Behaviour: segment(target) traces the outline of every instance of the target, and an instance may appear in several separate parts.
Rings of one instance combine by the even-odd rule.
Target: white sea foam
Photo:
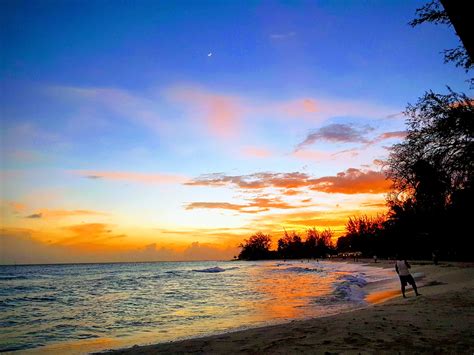
[[[194,269],[193,271],[197,272],[208,273],[217,273],[226,271],[226,269],[216,266],[214,267],[203,269],[199,269],[201,270]]]
[[[354,275],[347,274],[339,277],[339,282],[335,286],[334,291],[334,295],[338,298],[342,299],[346,301],[359,302],[363,302],[366,294],[362,288],[368,283],[362,274]]]
[[[296,272],[306,272],[304,273],[311,272],[322,272],[322,270],[323,269],[319,268],[303,267],[293,266],[295,267],[290,267],[279,270],[279,271]]]

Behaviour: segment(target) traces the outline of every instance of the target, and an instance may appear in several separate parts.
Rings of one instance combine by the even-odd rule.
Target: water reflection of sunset
[[[298,273],[284,271],[285,268],[292,268],[292,263],[287,264],[289,265],[271,268],[267,275],[262,275],[261,270],[254,268],[251,272],[259,275],[250,276],[260,281],[257,283],[253,283],[250,287],[256,292],[262,295],[265,300],[253,305],[255,309],[255,316],[263,319],[274,318],[283,319],[298,318],[313,315],[309,307],[315,298],[331,293],[331,285],[335,280],[334,275],[327,275],[321,276],[314,264],[300,264],[301,269],[307,268],[307,270]]]

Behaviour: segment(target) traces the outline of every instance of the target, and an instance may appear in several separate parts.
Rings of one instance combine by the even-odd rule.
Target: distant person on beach
[[[374,263],[377,263],[377,257],[375,254],[373,257]]]
[[[404,258],[400,257],[397,256],[395,265],[395,269],[396,271],[399,276],[401,284],[401,289],[403,297],[406,298],[405,292],[405,288],[408,282],[411,286],[412,286],[415,292],[416,296],[420,295],[417,290],[417,287],[415,281],[413,277],[410,273],[409,270],[411,267],[409,263]]]

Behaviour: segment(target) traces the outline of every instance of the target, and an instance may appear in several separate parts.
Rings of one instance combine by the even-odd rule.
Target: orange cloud
[[[300,194],[304,193],[303,192],[298,190],[290,189],[288,189],[282,192],[282,193],[287,196],[292,196]]]
[[[26,217],[27,218],[35,219],[36,218],[61,218],[65,217],[86,216],[106,216],[109,214],[105,213],[96,211],[86,210],[56,210],[42,209]]]
[[[74,233],[73,237],[62,241],[53,243],[47,240],[55,237],[31,229],[9,228],[0,228],[0,264],[17,264],[95,262],[146,261],[212,260],[231,260],[234,255],[238,255],[239,250],[236,245],[243,239],[234,235],[233,242],[227,244],[217,243],[204,243],[197,241],[179,246],[156,243],[144,245],[110,245],[110,238],[116,237],[120,239],[125,236],[113,234],[106,225],[96,224],[90,224],[82,226],[70,226],[61,232]]]
[[[311,180],[310,190],[332,193],[355,194],[362,193],[375,194],[388,192],[391,185],[390,181],[386,179],[384,173],[371,170],[362,171],[354,168],[348,168],[345,172],[341,172],[334,176],[329,176]]]
[[[271,209],[289,209],[298,208],[302,206],[292,205],[287,203],[278,198],[266,199],[268,198],[255,198],[250,200],[251,202],[247,204],[235,204],[223,202],[195,202],[188,204],[185,208],[189,210],[200,208],[232,210],[237,211],[244,213],[257,213],[267,211]]]
[[[111,229],[111,226],[103,223],[83,223],[81,224],[73,225],[61,228],[66,232],[72,236],[62,238],[54,244],[64,246],[74,246],[76,249],[96,251],[106,249],[104,250],[110,249],[116,240],[125,238],[126,234],[114,234]]]
[[[194,186],[234,186],[244,190],[252,190],[268,188],[276,188],[284,190],[290,190],[300,188],[307,188],[311,190],[329,193],[336,193],[351,194],[364,193],[375,194],[387,192],[390,187],[390,182],[386,180],[383,173],[370,170],[361,170],[353,168],[349,168],[345,172],[341,172],[334,176],[329,176],[318,178],[314,178],[305,173],[294,172],[292,173],[258,173],[240,176],[229,176],[222,174],[208,174],[192,180],[184,184]]]
[[[385,140],[392,139],[403,139],[406,137],[407,133],[406,131],[394,131],[390,132],[386,132],[381,134],[366,144],[371,145],[379,143]]]
[[[185,183],[186,185],[197,186],[216,186],[233,185],[245,190],[245,189],[250,190],[261,189],[270,187],[283,188],[289,189],[294,188],[303,187],[307,185],[305,182],[309,175],[302,173],[295,172],[293,173],[258,173],[240,176],[227,176],[223,174],[212,174],[204,175],[198,178]]]
[[[187,106],[194,115],[197,111],[211,134],[221,139],[226,139],[236,137],[240,132],[242,108],[239,101],[236,97],[213,93],[204,90],[196,87],[178,87],[168,91],[169,98],[180,102]]]
[[[183,176],[178,175],[166,174],[141,173],[129,172],[96,171],[77,171],[73,172],[82,176],[89,179],[99,179],[112,180],[127,181],[144,183],[159,184],[164,184],[185,183],[188,179]]]
[[[26,209],[26,205],[22,203],[14,201],[8,201],[0,200],[0,210],[1,210],[3,215],[4,214],[9,213],[18,214],[22,212]]]
[[[185,208],[186,210],[199,209],[222,209],[231,210],[242,211],[246,206],[247,205],[242,205],[223,202],[192,202],[194,203],[189,203]]]
[[[128,251],[119,255],[121,260],[132,261],[186,261],[209,260],[230,260],[239,253],[239,249],[236,244],[231,246],[212,243],[204,243],[196,241],[186,245],[178,247],[160,244],[158,243],[151,243],[137,249]]]

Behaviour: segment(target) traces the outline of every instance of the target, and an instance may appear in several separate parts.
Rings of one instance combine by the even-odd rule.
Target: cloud
[[[86,178],[95,180],[93,179],[100,179],[103,177],[99,175],[88,175],[83,177],[85,177]]]
[[[68,226],[62,228],[66,233],[72,235],[72,236],[65,237],[59,240],[56,244],[61,245],[66,245],[70,246],[73,245],[78,248],[97,249],[107,247],[107,246],[102,245],[113,239],[121,239],[127,236],[124,234],[115,234],[113,233],[110,225],[102,223],[84,223]]]
[[[286,190],[290,190],[300,188],[307,188],[311,190],[329,193],[336,193],[351,194],[364,193],[375,194],[387,192],[390,186],[390,182],[386,180],[383,173],[371,170],[363,170],[350,168],[345,171],[339,173],[335,176],[327,176],[319,178],[315,178],[305,173],[296,172],[288,173],[270,173],[268,172],[237,176],[230,176],[219,173],[205,175],[185,183],[186,185],[195,186],[227,186],[236,187],[245,191],[261,190],[267,188],[274,188]]]
[[[346,124],[331,124],[326,126],[322,127],[308,135],[303,142],[299,143],[296,148],[296,152],[304,147],[312,144],[318,141],[339,142],[346,143],[353,142],[362,143],[369,142],[365,136],[367,133],[373,130],[373,128],[368,126],[357,129],[352,125]]]
[[[287,209],[300,208],[301,206],[296,205],[292,205],[283,201],[279,198],[274,198],[270,199],[266,198],[255,198],[253,199],[249,199],[250,203],[246,204],[235,204],[224,202],[195,202],[187,204],[185,208],[188,210],[197,209],[220,209],[237,211],[243,213],[258,213],[267,211],[271,209]]]
[[[235,246],[228,246],[226,247],[211,243],[204,243],[197,241],[195,241],[183,248],[179,249],[163,246],[156,243],[149,244],[135,251],[126,253],[121,256],[126,260],[133,261],[180,261],[184,260],[188,261],[209,260],[230,260],[239,253],[239,248]]]
[[[6,213],[17,215],[24,211],[26,209],[26,205],[22,203],[14,201],[12,201],[0,200],[0,210],[2,214],[8,214]]]
[[[104,109],[120,116],[131,122],[145,127],[156,133],[161,134],[168,132],[169,127],[165,120],[163,120],[159,112],[159,105],[156,98],[136,95],[128,91],[114,88],[89,87],[51,86],[46,91],[51,95],[68,100],[78,101],[82,104],[87,104],[88,106],[95,105],[99,108]]]
[[[397,113],[386,115],[385,118],[390,119],[398,118],[403,116],[405,114],[402,112],[397,112]]]
[[[52,218],[62,218],[66,217],[85,216],[107,216],[107,213],[89,210],[56,210],[42,209],[36,213],[26,216],[25,218],[37,219]]]
[[[385,202],[367,202],[360,204],[365,207],[373,207],[382,208],[387,207],[387,203]]]
[[[99,179],[109,180],[126,181],[143,183],[156,184],[167,184],[184,183],[188,180],[186,177],[179,175],[160,173],[144,173],[112,171],[75,171],[72,173],[80,175],[85,178],[95,180],[101,180]]]
[[[25,218],[34,219],[40,219],[42,218],[42,214],[40,213],[34,213],[36,214],[32,214],[25,217]]]
[[[139,247],[129,247],[124,250],[118,250],[114,247],[105,245],[100,248],[82,248],[71,242],[65,244],[46,242],[37,238],[38,232],[30,229],[4,228],[0,230],[0,264],[28,264],[94,262],[161,261],[200,260],[231,260],[234,255],[238,255],[239,250],[236,245],[228,246],[211,243],[204,243],[197,241],[179,247],[170,245],[161,245],[157,243],[153,243]],[[82,235],[91,231],[94,235],[114,235],[108,231],[106,226],[90,226],[75,231]]]
[[[231,210],[242,211],[245,207],[245,205],[234,204],[230,203],[222,202],[194,202],[186,205],[185,209],[188,210],[205,208],[206,209],[222,209]]]
[[[47,263],[69,262],[75,259],[71,256],[78,253],[76,253],[59,246],[53,246],[38,240],[32,236],[33,231],[26,229],[12,228],[10,229],[4,228],[0,230],[0,264],[24,264]],[[76,259],[75,261],[85,261]]]
[[[328,176],[311,180],[311,184],[310,189],[316,191],[331,193],[353,194],[364,193],[372,194],[385,193],[389,191],[391,185],[390,181],[386,180],[385,175],[381,172],[370,170],[363,171],[355,168],[348,168],[345,172],[341,172],[334,176]]]
[[[393,111],[393,108],[391,108],[369,102],[341,99],[331,99],[319,97],[313,97],[308,95],[303,97],[290,98],[283,100],[267,100],[263,99],[257,100],[253,100],[248,97],[240,97],[239,102],[246,104],[241,106],[245,113],[252,115],[257,119],[269,119],[273,120],[278,119],[299,118],[307,121],[316,122],[321,122],[334,117],[344,117],[380,119],[386,116],[387,112]]]
[[[168,97],[173,100],[185,105],[193,116],[198,115],[202,120],[210,133],[214,136],[220,139],[225,139],[234,138],[239,135],[241,130],[242,108],[239,98],[233,96],[210,92],[197,87],[175,87],[167,91]]]
[[[302,194],[302,191],[292,189],[288,189],[284,191],[283,194],[287,196],[293,196],[297,195]]]
[[[161,135],[177,134],[181,132],[184,124],[188,127],[192,120],[212,137],[222,140],[232,139],[240,136],[244,130],[249,130],[250,124],[293,118],[322,122],[330,118],[343,116],[348,117],[381,118],[387,116],[387,112],[397,111],[396,109],[368,102],[342,99],[329,99],[307,95],[280,100],[252,96],[245,94],[213,91],[196,84],[176,85],[144,93],[137,93],[117,88],[58,86],[51,86],[46,89],[48,94],[76,104],[79,115],[84,116],[84,109],[88,112],[86,116],[95,121],[104,120],[103,112],[108,112]],[[187,112],[176,120],[168,120],[169,110],[183,109]],[[287,34],[274,34],[275,39],[295,35],[291,32]]]
[[[392,139],[403,139],[406,137],[407,133],[406,131],[392,131],[390,132],[385,132],[381,134],[374,139],[369,142],[369,144],[375,144],[385,140]]]
[[[245,125],[251,123],[299,118],[313,122],[326,120],[330,118],[343,116],[347,117],[384,118],[388,112],[393,112],[394,109],[368,102],[340,99],[330,99],[307,96],[278,100],[251,97],[246,95],[226,93],[211,91],[196,85],[172,87],[164,91],[166,97],[170,100],[185,106],[192,117],[197,117],[204,125],[212,136],[222,139],[234,138],[240,135]]]
[[[197,186],[219,186],[232,185],[242,189],[261,189],[269,187],[286,188],[295,188],[305,186],[300,184],[308,178],[308,174],[296,172],[290,173],[273,173],[263,172],[248,175],[236,176],[229,176],[219,173],[205,175],[187,182],[186,185]]]
[[[340,151],[337,152],[332,154],[331,157],[335,157],[341,155],[348,155],[352,157],[358,156],[360,150],[356,148],[351,148],[353,149],[347,149]]]

